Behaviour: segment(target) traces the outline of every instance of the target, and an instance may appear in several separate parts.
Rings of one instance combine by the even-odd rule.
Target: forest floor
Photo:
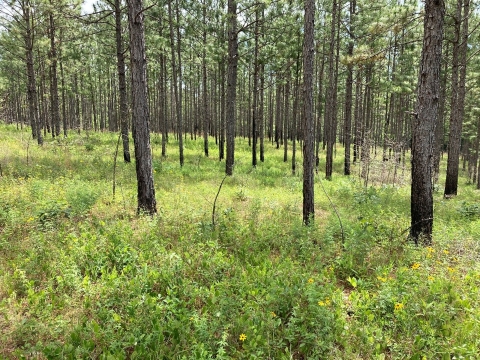
[[[28,130],[0,124],[0,358],[71,359],[476,359],[480,358],[480,193],[462,171],[458,197],[443,200],[444,170],[434,193],[435,221],[432,247],[417,247],[407,240],[410,218],[409,153],[404,163],[382,162],[373,152],[366,182],[359,163],[353,165],[354,176],[343,176],[343,147],[336,148],[333,180],[324,181],[324,153],[315,182],[316,217],[313,226],[302,226],[302,194],[301,151],[297,155],[299,173],[292,175],[290,162],[283,162],[283,150],[267,142],[264,162],[252,169],[247,139],[237,139],[234,175],[225,179],[212,214],[213,204],[224,175],[225,163],[219,161],[214,139],[210,139],[210,158],[203,156],[203,139],[184,141],[185,165],[179,167],[177,142],[171,134],[166,158],[161,157],[161,138],[152,134],[154,176],[158,214],[152,217],[137,215],[135,166],[117,159],[113,196],[113,160],[118,134],[70,133],[67,139],[46,139],[43,147],[36,146]]]

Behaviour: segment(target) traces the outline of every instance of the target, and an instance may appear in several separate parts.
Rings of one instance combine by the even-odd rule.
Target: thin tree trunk
[[[152,215],[157,212],[156,206],[155,193],[153,178],[152,159],[150,141],[148,96],[147,85],[147,67],[145,47],[144,22],[144,17],[142,0],[128,0],[128,12],[130,35],[131,70],[132,82],[132,105],[133,133],[137,180],[137,193],[138,205],[137,210],[139,213],[144,211]]]
[[[297,123],[298,101],[299,84],[300,62],[300,54],[299,52],[297,59],[295,79],[294,90],[294,96],[292,116],[292,164],[291,168],[292,172],[292,176],[296,174],[296,153],[297,131]],[[312,112],[313,114],[313,109]]]
[[[121,9],[121,0],[115,0],[114,6],[115,20],[116,47],[117,67],[120,108],[120,117],[121,131],[123,150],[124,160],[127,164],[131,162],[129,147],[129,136],[128,113],[127,94],[125,74],[126,70],[125,63],[125,58],[122,35],[122,27],[121,20],[122,16]]]
[[[319,74],[318,79],[318,89],[317,112],[317,116],[315,136],[316,138],[316,152],[315,156],[316,166],[317,172],[319,165],[319,160],[320,142],[325,139],[322,135],[322,119],[324,106],[323,91],[325,60],[324,54],[326,43],[324,40],[321,55],[321,62]]]
[[[264,87],[265,83],[264,68],[263,62],[260,66],[260,96],[258,116],[259,123],[260,145],[260,161],[263,163],[265,159],[264,153],[265,151],[264,144],[265,130],[264,107]],[[263,13],[262,16],[263,19]]]
[[[328,87],[325,111],[325,134],[327,150],[326,153],[326,179],[331,180],[333,169],[333,150],[335,139],[334,140],[335,114],[335,82],[335,59],[336,33],[336,28],[338,5],[337,0],[333,0],[332,7],[332,17],[330,33],[330,41],[328,59],[329,72],[328,75]]]
[[[436,143],[434,154],[434,184],[438,183],[440,171],[440,160],[443,153],[444,147],[445,115],[445,104],[447,85],[447,77],[448,69],[451,65],[445,60],[444,65],[443,73],[441,76],[441,87],[438,118],[435,135],[435,145]],[[445,58],[448,58],[448,51],[450,47],[446,46],[445,51],[446,51]]]
[[[350,160],[351,134],[352,112],[353,88],[353,64],[349,64],[347,68],[345,103],[344,142],[345,149],[344,170],[344,175],[350,175]],[[354,18],[356,11],[356,0],[351,0],[349,8],[349,23],[350,27],[349,31],[350,41],[348,47],[347,55],[351,57],[353,55],[354,45],[354,27],[353,29]]]
[[[50,95],[51,105],[52,123],[53,127],[52,132],[52,136],[60,136],[60,121],[59,104],[58,87],[57,64],[57,52],[55,40],[55,32],[56,30],[54,18],[52,13],[50,13],[49,16],[50,27],[49,31],[50,39],[50,53],[49,51],[50,59]]]
[[[304,142],[303,155],[304,159],[303,168],[303,221],[307,226],[314,218],[314,185],[315,147],[313,105],[313,78],[315,45],[314,40],[314,28],[315,6],[314,0],[305,0],[304,5],[304,44],[303,48],[304,72]]]
[[[286,162],[288,161],[288,145],[289,123],[289,118],[290,86],[290,82],[289,75],[287,75],[287,80],[284,87],[284,109],[283,134],[284,156],[283,161]]]
[[[259,40],[259,36],[260,8],[261,4],[257,4],[255,11],[254,46],[254,64],[253,87],[253,100],[252,123],[252,166],[255,167],[257,166],[257,139],[258,135],[257,128],[259,109],[258,110],[259,96],[259,91],[258,87],[260,67],[258,56]]]
[[[233,175],[235,139],[235,114],[236,92],[237,76],[238,54],[238,50],[237,15],[237,4],[236,0],[228,0],[228,58],[227,81],[226,115],[226,140],[227,144],[226,149],[226,175]]]
[[[205,0],[203,6],[203,40],[202,63],[202,75],[203,97],[203,110],[204,122],[203,126],[204,148],[204,153],[207,158],[209,155],[209,145],[208,145],[209,127],[210,119],[208,105],[207,80],[206,52],[207,44],[207,32],[206,15],[206,11],[207,5]]]
[[[225,62],[223,58],[219,65],[220,71],[219,69],[220,75],[220,129],[219,152],[219,161],[223,160],[225,157],[225,137],[226,125],[225,104],[226,106],[225,100],[226,96],[225,95]]]
[[[33,18],[32,9],[29,1],[25,1],[27,2],[22,6],[23,16],[25,23],[25,32],[24,37],[26,52],[26,64],[28,81],[27,86],[27,97],[29,109],[29,114],[32,130],[32,135],[35,140],[36,138],[39,145],[43,145],[43,139],[40,124],[38,118],[38,111],[37,92],[35,74],[34,64],[33,45],[34,39]]]
[[[454,45],[452,76],[452,100],[450,122],[450,131],[446,178],[444,196],[447,198],[451,196],[457,195],[459,164],[463,118],[465,110],[465,104],[466,59],[468,36],[468,26],[469,8],[470,0],[458,0],[455,21],[456,37]],[[463,27],[460,32],[462,15],[462,5],[463,7]],[[460,73],[457,82],[458,72]]]
[[[177,135],[179,143],[179,156],[180,166],[183,166],[183,138],[182,133],[183,129],[182,118],[182,109],[180,96],[178,71],[176,61],[175,43],[173,23],[174,19],[173,18],[171,4],[173,0],[169,0],[168,3],[169,23],[170,29],[171,60],[172,64],[172,77],[173,89],[176,107],[177,129]]]

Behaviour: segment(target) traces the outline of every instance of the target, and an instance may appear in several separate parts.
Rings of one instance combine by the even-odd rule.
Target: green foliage
[[[461,203],[461,205],[458,210],[464,217],[470,218],[474,218],[480,216],[480,205],[477,203],[470,203],[465,201]]]
[[[90,210],[94,205],[98,199],[100,195],[100,193],[96,184],[91,184],[78,181],[71,184],[66,190],[65,196],[68,203],[73,212],[77,214],[81,214],[86,212]]]
[[[95,146],[88,152],[83,137],[73,134],[59,144],[47,141],[43,148],[31,147],[28,167],[17,134],[2,127],[0,133],[8,135],[4,176],[0,182],[0,331],[1,358],[66,358],[137,359],[154,358],[177,359],[334,359],[475,358],[479,351],[480,268],[478,260],[480,227],[475,206],[478,193],[470,187],[463,188],[458,198],[446,200],[436,193],[434,247],[417,248],[406,241],[409,223],[409,189],[388,186],[363,188],[357,179],[338,176],[316,188],[316,213],[314,226],[303,226],[301,216],[301,177],[290,175],[290,164],[282,162],[283,151],[267,146],[266,161],[253,170],[249,167],[247,142],[237,141],[239,163],[233,176],[226,179],[218,198],[215,226],[211,223],[212,204],[223,176],[223,163],[202,156],[202,141],[187,141],[185,167],[179,168],[175,152],[160,160],[159,149],[154,148],[155,180],[159,213],[153,217],[136,216],[135,165],[118,163],[116,198],[111,197],[111,164],[116,135],[88,134]],[[325,194],[329,196],[338,211],[340,222]],[[23,169],[28,177],[17,176]]]

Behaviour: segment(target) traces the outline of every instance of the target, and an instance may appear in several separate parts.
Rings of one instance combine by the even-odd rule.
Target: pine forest
[[[480,123],[480,2],[469,0],[0,0],[0,358],[13,359],[480,359]]]

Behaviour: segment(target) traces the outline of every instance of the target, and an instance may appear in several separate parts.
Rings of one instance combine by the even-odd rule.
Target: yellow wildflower
[[[277,317],[276,313],[272,311],[271,314],[271,315],[273,318]]]
[[[443,250],[443,253],[447,255],[449,254],[449,250],[445,250],[447,249]]]
[[[434,251],[436,250],[431,247],[427,247],[427,251],[430,253],[436,252]]]
[[[311,284],[315,281],[314,280],[313,278],[309,278],[308,281],[309,284]]]
[[[323,307],[325,306],[329,306],[331,304],[331,300],[327,297],[324,301],[320,301],[319,300],[318,305]]]
[[[387,280],[387,278],[385,277],[377,276],[377,279],[382,282],[386,282]]]
[[[435,280],[434,279],[434,277],[432,276],[428,276],[428,280],[431,281]]]
[[[415,263],[410,267],[414,270],[415,270],[419,268],[420,266],[420,264],[419,263]]]
[[[247,336],[246,335],[242,333],[239,337],[239,340],[243,342],[244,341],[246,340]]]
[[[404,308],[404,304],[402,303],[395,303],[394,308],[395,311],[399,311],[403,309]]]
[[[456,269],[451,267],[447,267],[447,270],[450,272],[455,272],[456,270]]]

